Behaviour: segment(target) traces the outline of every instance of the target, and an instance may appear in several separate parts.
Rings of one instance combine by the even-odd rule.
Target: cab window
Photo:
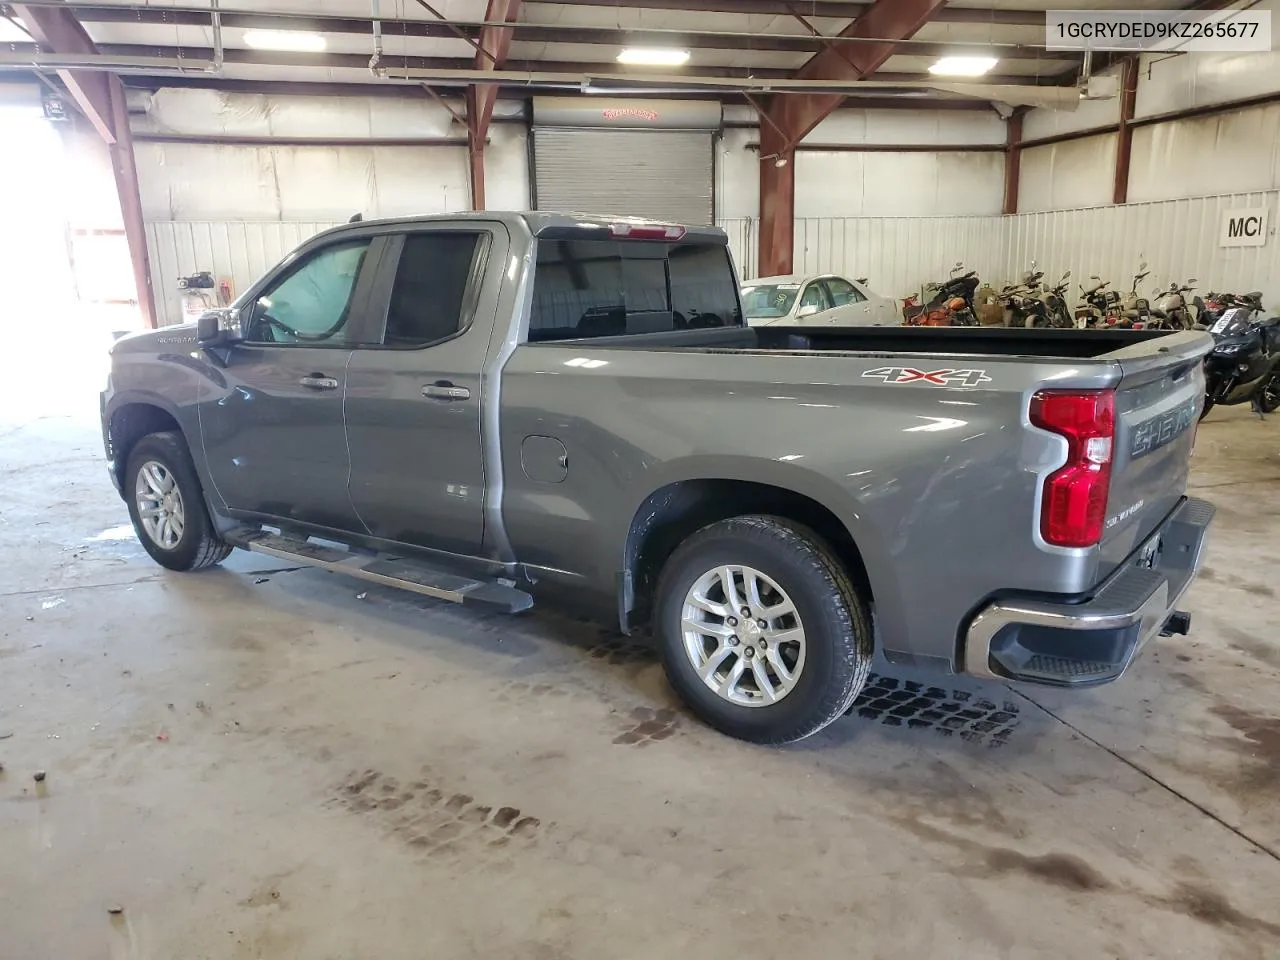
[[[842,278],[828,278],[825,283],[834,305],[838,307],[861,302],[866,299],[852,284]]]
[[[247,342],[336,346],[351,346],[354,336],[351,321],[353,296],[371,241],[366,238],[328,246],[309,255],[260,295],[252,305],[245,335]]]

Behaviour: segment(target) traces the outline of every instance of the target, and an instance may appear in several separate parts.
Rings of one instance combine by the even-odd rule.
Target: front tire
[[[1271,414],[1280,408],[1280,373],[1273,373],[1267,377],[1259,387],[1256,396],[1256,400],[1259,410],[1265,414]]]
[[[219,537],[208,514],[201,486],[184,439],[174,431],[147,435],[135,445],[128,458],[124,483],[131,521],[141,544],[158,564],[174,571],[193,571],[216,565],[229,555],[232,548]]]
[[[867,680],[875,648],[866,607],[837,557],[812,530],[779,517],[743,516],[708,525],[679,546],[665,566],[658,585],[654,627],[667,678],[686,704],[703,722],[731,736],[759,744],[785,744],[814,734],[845,713]]]

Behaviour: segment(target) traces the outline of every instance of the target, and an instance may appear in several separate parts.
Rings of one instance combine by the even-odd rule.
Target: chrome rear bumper
[[[1200,567],[1206,535],[1216,509],[1206,501],[1187,498],[1152,536],[1087,601],[1072,603],[1030,599],[1005,599],[993,602],[973,618],[966,633],[963,670],[973,676],[1068,686],[1092,685],[1118,679],[1150,639],[1162,632]],[[1137,559],[1150,555],[1154,544],[1155,556],[1149,567]]]

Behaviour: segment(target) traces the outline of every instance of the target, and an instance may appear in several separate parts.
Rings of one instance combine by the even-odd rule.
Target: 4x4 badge
[[[932,371],[924,371],[913,368],[899,367],[882,367],[863,372],[862,377],[880,379],[892,384],[918,383],[937,386],[958,385],[973,387],[992,380],[983,369],[943,369]]]

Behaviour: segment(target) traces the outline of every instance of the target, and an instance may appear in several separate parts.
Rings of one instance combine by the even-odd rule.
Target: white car
[[[741,293],[746,316],[750,326],[819,325],[854,326],[901,325],[901,317],[894,301],[870,291],[862,280],[856,281],[833,275],[792,275],[761,278],[744,284]]]

